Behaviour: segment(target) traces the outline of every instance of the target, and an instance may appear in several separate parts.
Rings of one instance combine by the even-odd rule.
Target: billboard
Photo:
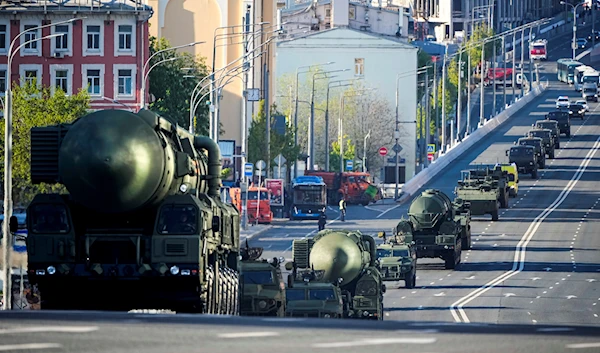
[[[218,143],[221,152],[222,158],[222,169],[230,169],[231,173],[222,181],[235,181],[236,172],[234,156],[235,148],[235,140],[219,140]]]
[[[284,189],[283,187],[284,183],[284,179],[265,179],[265,184],[266,188],[270,191],[270,206],[284,206]]]

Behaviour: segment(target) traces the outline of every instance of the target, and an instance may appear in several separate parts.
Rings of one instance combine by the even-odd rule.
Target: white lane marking
[[[524,269],[526,250],[528,244],[537,231],[541,224],[557,207],[561,205],[583,175],[592,158],[600,147],[600,137],[599,137],[580,165],[572,178],[554,202],[537,216],[531,224],[519,242],[516,247],[512,269],[499,276],[455,302],[449,308],[453,317],[456,322],[471,322],[462,307],[467,304],[500,283],[519,273]]]
[[[64,347],[60,344],[54,343],[30,343],[28,344],[24,344],[4,345],[0,345],[0,351],[7,351],[24,350],[47,349],[56,348],[60,348]]]
[[[373,339],[367,339],[356,341],[347,341],[339,342],[321,343],[313,344],[312,347],[317,348],[340,348],[344,347],[367,346],[375,345],[394,344],[429,344],[434,343],[438,340],[435,338],[377,338]]]
[[[381,217],[387,213],[401,206],[401,204],[400,204],[398,205],[397,205],[386,210],[376,217],[377,219]]]
[[[53,332],[58,333],[84,333],[96,331],[100,328],[96,326],[65,326],[61,327],[59,326],[55,327],[47,326],[41,326],[39,327],[20,327],[8,329],[0,329],[0,334],[8,334],[31,333]]]
[[[600,347],[600,342],[595,342],[591,343],[586,343],[572,344],[566,345],[566,348],[574,349],[578,349],[593,348]]]
[[[384,211],[373,208],[369,206],[364,206],[364,208],[372,211],[380,212],[380,213],[384,212]]]
[[[279,336],[280,334],[276,332],[238,332],[236,333],[229,333],[219,334],[218,337],[223,338],[249,338],[262,337],[266,337]]]

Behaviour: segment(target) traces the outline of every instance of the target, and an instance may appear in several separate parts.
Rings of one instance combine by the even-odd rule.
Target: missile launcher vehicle
[[[246,316],[271,316],[284,317],[286,308],[285,286],[280,265],[284,262],[283,258],[275,258],[268,260],[260,258],[264,248],[250,248],[246,240],[246,248],[241,249],[242,260],[240,264],[240,278],[242,298],[241,301],[240,314]]]
[[[150,308],[232,315],[239,315],[239,214],[234,206],[223,203],[219,196],[221,168],[221,157],[218,144],[207,137],[192,135],[168,119],[143,109],[136,113],[120,110],[102,110],[90,113],[70,123],[31,129],[31,183],[63,184],[69,194],[37,194],[27,209],[27,247],[29,280],[38,286],[42,300],[41,309],[71,309],[124,310]]]
[[[394,236],[403,236],[406,242],[414,244],[416,250],[417,258],[440,258],[444,260],[446,269],[453,269],[460,263],[462,250],[471,249],[471,229],[470,225],[471,217],[468,203],[458,198],[453,202],[441,190],[429,189],[424,191],[411,202],[408,213],[409,219],[401,219],[394,230]]]
[[[407,243],[404,237],[397,235],[393,236],[388,239],[385,232],[379,232],[378,237],[383,239],[383,243],[377,247],[377,256],[380,263],[380,270],[384,281],[397,281],[404,280],[406,288],[414,288],[416,284],[416,278],[417,256],[413,244]]]
[[[317,281],[327,283],[337,283],[346,299],[347,307],[344,316],[349,318],[383,320],[383,295],[385,291],[385,286],[377,264],[377,257],[375,241],[371,236],[362,234],[358,231],[340,230],[322,230],[313,239],[298,239],[293,241],[293,266],[297,269],[303,269],[323,272]]]

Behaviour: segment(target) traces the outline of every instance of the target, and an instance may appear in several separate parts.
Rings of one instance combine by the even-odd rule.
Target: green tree
[[[154,99],[148,108],[171,119],[185,128],[189,128],[189,114],[190,98],[193,91],[198,82],[208,75],[208,70],[205,64],[205,58],[197,58],[188,53],[179,53],[175,50],[171,50],[155,55],[148,66],[149,68],[156,64],[149,75],[149,92]],[[208,134],[208,105],[200,103],[196,112],[195,132],[199,134]],[[165,38],[150,37],[150,51],[151,55],[161,50],[172,47]],[[169,61],[157,64],[163,60],[175,58],[173,61]],[[206,79],[202,85],[210,81]],[[201,95],[208,91],[202,90]]]
[[[259,109],[257,113],[254,117],[249,130],[248,141],[248,162],[255,163],[259,160],[267,161],[266,130],[266,122],[265,103],[262,99],[259,103]],[[286,129],[285,134],[281,135],[273,129],[270,130],[270,155],[271,159],[281,153],[287,161],[287,165],[291,165],[293,161],[298,159],[300,152],[300,148],[294,145],[294,137],[293,128],[286,124]],[[278,111],[276,105],[272,105],[270,113],[271,120],[276,115],[281,115]],[[273,126],[273,120],[270,125]]]
[[[31,128],[65,123],[69,123],[86,114],[89,108],[89,96],[86,90],[80,90],[77,94],[68,96],[58,87],[53,94],[50,87],[40,87],[33,81],[22,87],[17,85],[12,89],[13,103],[13,180],[14,200],[16,205],[28,203],[35,194],[42,192],[59,192],[64,191],[64,187],[58,184],[54,185],[44,184],[32,185],[30,175],[30,132]],[[1,145],[2,173],[4,170],[4,132],[5,126],[3,122],[0,129],[1,133],[0,141],[2,141]]]
[[[340,146],[339,141],[333,141],[330,153],[330,170],[340,172]],[[350,160],[354,161],[356,154],[356,146],[347,136],[343,136],[346,142],[344,148],[344,160]]]

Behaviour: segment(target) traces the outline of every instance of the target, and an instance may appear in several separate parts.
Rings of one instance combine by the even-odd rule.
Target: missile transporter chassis
[[[144,109],[136,114],[120,110],[104,110],[89,114],[68,125],[33,128],[31,132],[31,177],[33,183],[65,184],[69,194],[37,194],[28,208],[27,227],[28,274],[31,282],[37,284],[41,294],[41,309],[87,309],[98,310],[169,309],[181,312],[197,312],[239,315],[239,215],[235,207],[221,202],[219,195],[221,159],[217,143],[205,137],[192,135],[166,119]]]
[[[460,265],[462,250],[471,249],[470,205],[462,200],[458,199],[453,202],[441,191],[433,189],[428,189],[412,201],[408,211],[409,219],[401,219],[394,230],[396,236],[404,237],[407,242],[412,242],[416,250],[417,258],[440,258],[444,261],[446,269],[453,269]]]
[[[299,239],[293,241],[293,253],[294,265],[301,269],[310,269],[317,272],[322,272],[321,282],[337,283],[341,290],[344,306],[344,317],[359,319],[383,320],[383,298],[386,288],[376,262],[376,248],[375,241],[371,236],[362,234],[358,231],[338,230],[322,230],[313,239]]]

